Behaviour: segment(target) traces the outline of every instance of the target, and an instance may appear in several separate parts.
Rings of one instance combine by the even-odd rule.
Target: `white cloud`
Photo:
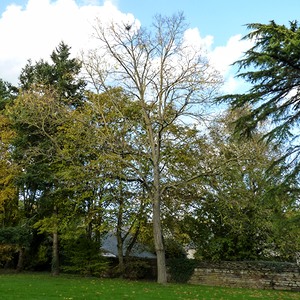
[[[85,4],[79,5],[73,0],[58,0],[54,1],[46,0],[29,0],[25,8],[15,5],[9,5],[0,18],[0,37],[1,41],[0,64],[0,78],[16,84],[18,75],[28,59],[35,61],[41,59],[49,59],[51,53],[62,40],[72,47],[73,54],[76,55],[82,50],[87,49],[92,43],[92,37],[93,31],[92,26],[96,18],[103,19],[125,18],[129,15],[121,13],[111,1],[105,1],[102,6],[97,5],[99,1],[84,0]]]
[[[226,93],[230,93],[237,92],[245,87],[245,83],[243,80],[235,78],[234,73],[236,69],[232,65],[233,63],[242,57],[246,50],[247,50],[251,47],[252,43],[246,40],[241,40],[241,35],[236,35],[231,37],[228,41],[225,46],[220,46],[213,48],[214,37],[209,35],[202,38],[197,27],[192,29],[188,29],[185,33],[185,38],[188,44],[198,48],[202,49],[203,53],[207,56],[212,67],[216,69],[223,77],[225,82],[222,88],[222,92]]]
[[[119,1],[120,0],[104,0],[105,5],[106,4],[109,3],[113,5],[113,6],[117,6]]]
[[[222,88],[222,92],[226,94],[237,93],[243,92],[244,90],[248,89],[248,84],[243,80],[234,76],[234,74],[231,74],[225,77],[225,82]]]
[[[184,34],[184,38],[189,45],[206,51],[206,50],[210,49],[213,43],[213,36],[210,36],[210,35],[203,38],[201,36],[198,28],[189,28],[191,29],[187,29]]]
[[[82,0],[82,5],[100,5],[100,1],[98,0]]]
[[[25,65],[28,59],[35,61],[41,59],[49,59],[51,53],[54,49],[62,40],[72,47],[73,55],[77,55],[83,50],[92,49],[97,41],[91,37],[94,32],[92,27],[96,18],[104,22],[114,19],[132,23],[134,19],[134,15],[123,13],[117,8],[117,0],[107,0],[103,1],[95,0],[83,0],[79,1],[71,0],[28,0],[27,5],[23,7],[16,5],[9,5],[0,17],[0,38],[1,42],[0,61],[0,78],[16,84],[21,70]],[[226,78],[226,84],[223,89],[229,92],[238,88],[239,82],[233,78],[231,64],[240,57],[243,52],[250,47],[246,41],[240,41],[241,36],[237,35],[230,38],[225,46],[213,48],[214,38],[210,36],[201,37],[200,33],[198,28],[190,28],[185,33],[185,39],[187,43],[203,50],[208,56],[212,65]],[[137,21],[137,25],[141,24]]]
[[[230,65],[240,58],[243,54],[250,46],[250,42],[245,40],[241,40],[241,35],[235,35],[230,38],[225,46],[216,47],[210,54],[209,56],[214,66],[224,75],[228,74],[227,73],[230,69]]]
[[[236,69],[232,67],[232,64],[243,56],[246,51],[252,46],[251,42],[247,40],[241,40],[241,35],[235,35],[230,38],[225,46],[221,46],[217,47],[210,52],[208,56],[209,56],[211,64],[221,73],[225,80],[225,83],[222,90],[226,93],[232,93],[242,89],[245,84],[244,81],[238,79],[234,77],[234,73]]]

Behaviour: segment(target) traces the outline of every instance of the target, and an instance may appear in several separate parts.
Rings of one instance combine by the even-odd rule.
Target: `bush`
[[[149,277],[149,272],[151,272],[151,266],[148,261],[140,259],[136,259],[132,258],[126,262],[125,265],[125,272],[124,276],[125,278],[137,280],[138,279],[144,279],[148,277]]]
[[[184,258],[173,258],[175,259],[170,259],[167,264],[170,275],[170,278],[172,282],[182,283],[186,283],[191,277],[197,264],[197,261],[195,260]]]
[[[78,239],[70,240],[65,244],[64,249],[64,256],[65,260],[62,270],[66,272],[78,273],[82,275],[89,276],[100,276],[107,270],[108,266],[108,262],[101,254],[99,250],[99,243],[92,240],[86,237],[79,237]]]
[[[166,259],[179,258],[186,258],[186,253],[182,245],[175,240],[173,239],[166,239],[164,244],[165,244]]]
[[[0,267],[3,267],[7,265],[13,260],[14,254],[16,251],[16,247],[12,245],[2,244],[0,244]]]

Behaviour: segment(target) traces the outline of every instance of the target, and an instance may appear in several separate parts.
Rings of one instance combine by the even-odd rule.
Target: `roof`
[[[102,238],[101,243],[101,249],[104,253],[104,256],[111,257],[118,257],[117,236],[113,233],[108,233]],[[131,257],[146,258],[150,259],[155,258],[156,258],[156,255],[148,251],[146,246],[139,243],[136,243],[133,247],[131,252],[130,255]],[[130,236],[128,235],[125,240],[123,246],[123,256],[125,256],[126,249],[128,244],[130,240]]]

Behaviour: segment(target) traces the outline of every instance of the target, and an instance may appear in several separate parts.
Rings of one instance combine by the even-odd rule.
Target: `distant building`
[[[118,257],[117,236],[113,233],[108,233],[102,238],[101,245],[101,251],[103,252],[103,256],[110,257]],[[148,251],[146,246],[139,243],[136,243],[133,247],[131,253],[130,251],[130,256],[133,257],[142,258],[155,259],[156,255]],[[129,236],[124,240],[123,251],[123,256],[125,256],[126,249],[128,244],[130,240],[130,236]]]

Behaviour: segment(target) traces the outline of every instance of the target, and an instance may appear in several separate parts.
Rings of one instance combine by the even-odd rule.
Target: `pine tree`
[[[227,95],[219,98],[218,101],[225,101],[229,103],[233,109],[244,107],[250,107],[249,113],[236,119],[236,133],[242,136],[251,136],[260,125],[264,124],[267,130],[264,137],[267,141],[277,141],[279,145],[286,142],[290,143],[283,158],[291,157],[294,159],[299,156],[299,146],[298,142],[299,136],[298,126],[300,118],[300,95],[299,91],[300,81],[300,29],[296,21],[290,22],[289,27],[276,24],[273,20],[268,24],[261,24],[257,23],[249,24],[248,28],[252,31],[243,38],[254,42],[253,47],[248,50],[243,58],[235,63],[239,68],[239,72],[238,76],[244,79],[252,85],[249,91],[244,94]],[[293,165],[295,172],[298,172],[299,167],[298,163]]]
[[[84,98],[84,93],[86,84],[84,80],[79,78],[81,67],[81,62],[74,58],[70,58],[70,47],[63,42],[61,42],[51,55],[52,64],[42,59],[34,64],[29,60],[27,64],[23,69],[19,78],[21,88],[24,90],[32,89],[33,85],[42,85],[54,88],[59,95],[60,101],[62,101],[66,104],[76,107],[80,106]]]

